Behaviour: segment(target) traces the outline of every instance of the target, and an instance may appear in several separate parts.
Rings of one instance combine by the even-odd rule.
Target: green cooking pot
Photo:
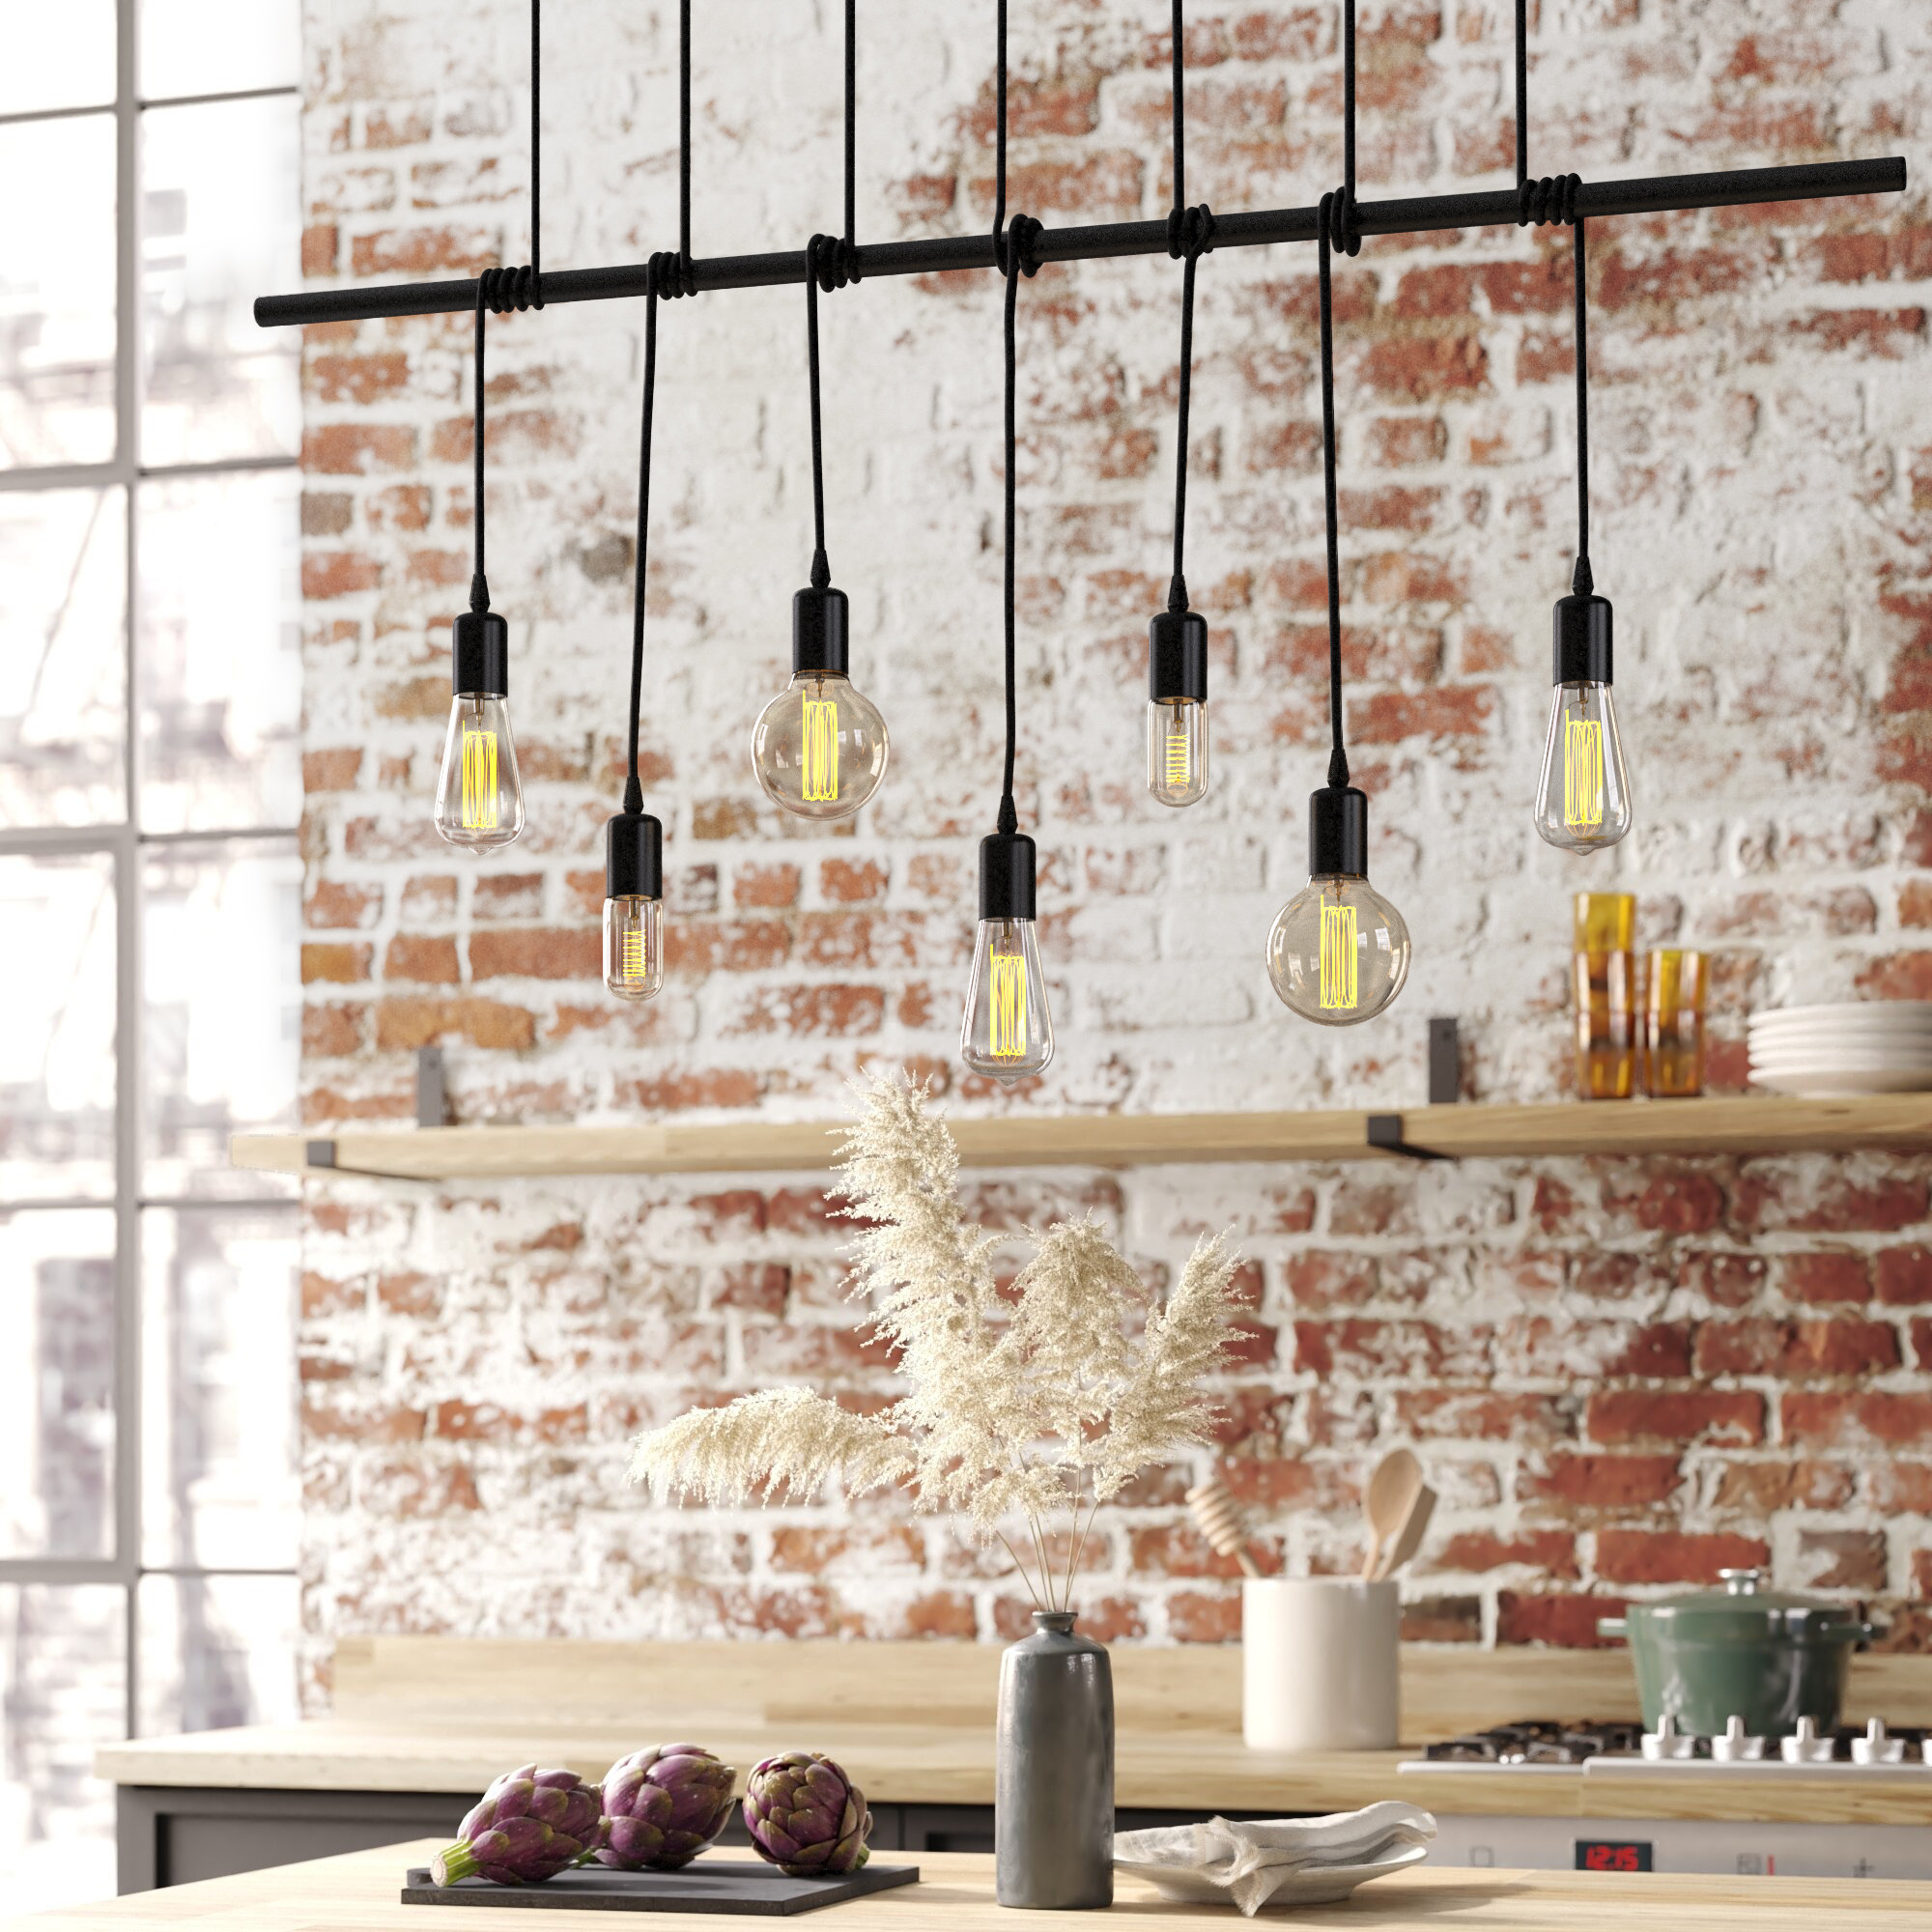
[[[1774,1738],[1792,1734],[1801,1717],[1810,1717],[1822,1734],[1839,1722],[1852,1653],[1875,1634],[1848,1608],[1765,1588],[1760,1570],[1719,1570],[1720,1589],[1629,1605],[1624,1616],[1599,1619],[1599,1636],[1629,1639],[1646,1728],[1654,1732],[1667,1713],[1681,1734],[1721,1737],[1732,1715],[1742,1718],[1747,1736]]]

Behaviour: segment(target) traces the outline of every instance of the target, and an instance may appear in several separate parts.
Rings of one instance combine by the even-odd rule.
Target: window
[[[9,1320],[0,1383],[0,1889],[14,1914],[114,1891],[112,1791],[90,1769],[95,1745],[131,1734],[271,1719],[295,1709],[297,1206],[289,1185],[227,1168],[227,1134],[297,1120],[299,861],[298,343],[253,327],[252,296],[298,281],[298,0],[66,0],[23,14],[0,65],[0,178],[29,189],[0,198],[0,1292]]]

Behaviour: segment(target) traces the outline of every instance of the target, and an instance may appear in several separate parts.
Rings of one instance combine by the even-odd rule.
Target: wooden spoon
[[[1437,1500],[1436,1492],[1425,1484],[1420,1486],[1402,1524],[1385,1546],[1381,1560],[1376,1575],[1378,1579],[1390,1577],[1416,1554]]]
[[[1422,1468],[1413,1454],[1406,1449],[1397,1449],[1382,1459],[1371,1475],[1364,1493],[1363,1508],[1371,1541],[1359,1575],[1365,1580],[1375,1577],[1383,1547],[1399,1533],[1424,1485]]]

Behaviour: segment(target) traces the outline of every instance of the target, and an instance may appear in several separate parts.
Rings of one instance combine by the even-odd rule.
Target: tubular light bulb
[[[1329,787],[1311,799],[1311,875],[1308,885],[1279,912],[1267,939],[1266,965],[1276,994],[1299,1016],[1324,1026],[1347,1026],[1372,1019],[1394,1002],[1406,980],[1411,951],[1406,924],[1393,906],[1371,887],[1366,876],[1366,797],[1354,788]]]
[[[1207,629],[1204,617],[1190,611],[1159,612],[1149,624],[1148,785],[1152,798],[1169,807],[1186,807],[1206,795],[1208,782],[1208,740],[1207,696]]]
[[[450,843],[477,853],[513,843],[525,827],[525,807],[507,706],[507,624],[497,612],[468,611],[455,618],[452,640],[452,696],[434,806],[434,822],[440,837]]]
[[[961,1058],[970,1069],[1009,1083],[1041,1072],[1053,1058],[1054,1040],[1035,926],[1035,844],[1025,834],[1001,832],[980,841],[980,911],[961,1031]]]
[[[1630,830],[1634,815],[1627,769],[1612,700],[1612,606],[1585,589],[1559,600],[1553,609],[1552,706],[1538,784],[1535,816],[1537,832],[1548,843],[1584,854],[1620,841]],[[1587,583],[1584,566],[1578,565],[1578,579]]]
[[[752,750],[753,770],[765,793],[788,811],[810,819],[834,820],[851,816],[869,801],[885,775],[890,750],[886,724],[876,707],[851,684],[848,668],[848,600],[837,587],[813,585],[795,593],[793,612],[792,678],[786,689],[766,707],[754,726]]]
[[[662,989],[664,974],[662,913],[662,834],[660,821],[639,811],[628,811],[609,820],[607,828],[607,895],[603,914],[603,968],[606,986],[613,996],[633,1004],[649,1000]]]

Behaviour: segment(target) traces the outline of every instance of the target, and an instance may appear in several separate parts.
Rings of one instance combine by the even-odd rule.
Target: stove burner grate
[[[1429,1745],[1424,1755],[1430,1760],[1448,1762],[1484,1762],[1504,1765],[1538,1764],[1581,1764],[1588,1756],[1638,1754],[1643,1724],[1633,1720],[1584,1720],[1522,1719]]]

